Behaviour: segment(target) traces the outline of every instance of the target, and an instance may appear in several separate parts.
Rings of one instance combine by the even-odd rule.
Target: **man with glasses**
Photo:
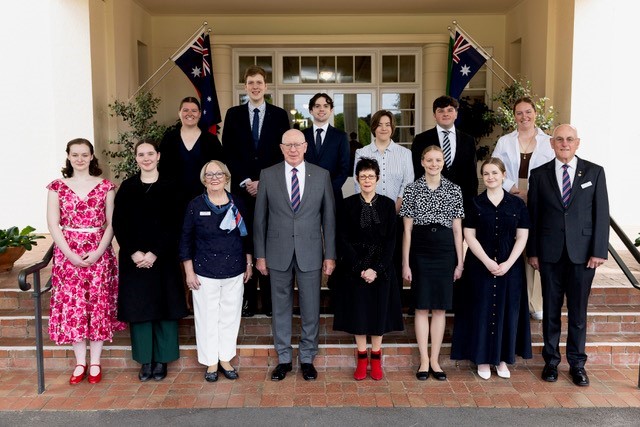
[[[572,381],[579,386],[589,386],[589,379],[584,368],[587,358],[585,350],[588,300],[596,268],[604,263],[608,255],[609,225],[609,209],[605,175],[602,167],[574,156],[581,142],[576,127],[566,124],[556,127],[550,140],[556,158],[532,170],[529,179],[528,206],[531,215],[532,227],[527,244],[528,261],[531,266],[540,271],[543,300],[543,332],[544,346],[542,352],[545,363],[541,379],[554,383],[558,378],[557,366],[560,362],[559,342],[561,333],[561,312],[565,297],[568,316],[566,355]]]
[[[282,156],[279,145],[283,133],[289,129],[289,119],[286,111],[264,101],[267,87],[265,70],[255,65],[246,69],[244,76],[245,90],[249,100],[246,104],[232,107],[227,111],[222,130],[222,142],[232,177],[231,192],[241,196],[246,207],[248,220],[252,219],[259,183],[259,175],[262,169],[272,166],[282,160]],[[242,313],[242,317],[251,317],[257,311],[257,274],[245,286],[245,294]],[[268,315],[271,311],[269,281],[267,277],[261,277],[260,286],[262,297],[262,311]]]
[[[298,287],[301,322],[301,336],[298,353],[303,378],[308,381],[317,379],[317,372],[312,362],[318,351],[319,331],[320,289],[322,273],[331,275],[335,267],[335,210],[333,193],[329,171],[304,161],[304,155],[308,148],[303,133],[293,128],[283,135],[280,146],[285,161],[261,171],[254,217],[254,253],[257,268],[262,275],[270,275],[273,313],[272,330],[279,363],[270,376],[273,381],[281,381],[292,368],[292,354],[291,337],[293,306],[294,279]]]

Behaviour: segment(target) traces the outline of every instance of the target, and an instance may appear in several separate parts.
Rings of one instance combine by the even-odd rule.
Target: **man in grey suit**
[[[294,277],[298,286],[301,321],[301,337],[298,354],[304,380],[315,380],[318,376],[312,361],[318,352],[319,330],[320,293],[322,273],[330,275],[335,267],[335,203],[329,171],[304,161],[307,143],[302,132],[293,129],[284,133],[280,146],[285,160],[261,171],[254,216],[254,255],[256,259],[256,267],[262,274],[271,276],[272,315],[272,329],[279,362],[270,379],[277,381],[283,380],[292,369],[292,352],[291,339]]]
[[[561,311],[565,296],[568,315],[568,329],[566,355],[574,385],[589,386],[589,379],[584,367],[587,357],[585,350],[588,299],[596,268],[602,265],[607,258],[610,220],[605,174],[602,167],[574,156],[580,142],[577,131],[572,125],[564,124],[555,128],[550,145],[555,150],[556,158],[532,170],[529,179],[528,206],[531,214],[532,226],[527,245],[530,266],[540,270],[543,299],[543,332],[544,346],[542,352],[545,364],[541,377],[546,381],[555,382],[558,377],[557,365],[560,361],[559,343],[561,332]]]

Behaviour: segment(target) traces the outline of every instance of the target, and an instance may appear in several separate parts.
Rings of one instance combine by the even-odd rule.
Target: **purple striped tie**
[[[300,192],[299,183],[297,175],[298,170],[295,168],[292,169],[291,188],[291,204],[293,212],[297,212],[300,204]]]
[[[563,170],[562,175],[562,199],[565,209],[568,205],[571,194],[571,184],[569,175],[568,170],[569,164],[563,164],[562,166]]]

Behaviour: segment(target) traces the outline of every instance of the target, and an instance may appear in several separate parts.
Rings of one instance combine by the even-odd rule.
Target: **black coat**
[[[181,218],[181,214],[178,202],[178,193],[173,182],[162,177],[150,186],[142,183],[139,174],[124,181],[116,194],[112,224],[119,247],[119,275],[118,320],[132,322],[179,319],[188,314],[185,299],[183,281],[177,252]],[[151,268],[137,268],[130,256],[137,251],[152,252],[158,257]]]

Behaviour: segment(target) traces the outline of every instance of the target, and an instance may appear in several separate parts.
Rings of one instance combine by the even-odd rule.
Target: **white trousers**
[[[215,279],[197,276],[200,282],[200,289],[192,291],[198,360],[202,365],[211,366],[217,364],[219,360],[230,361],[236,354],[236,346],[241,317],[241,312],[244,288],[243,279],[243,273],[238,276],[226,279]]]

